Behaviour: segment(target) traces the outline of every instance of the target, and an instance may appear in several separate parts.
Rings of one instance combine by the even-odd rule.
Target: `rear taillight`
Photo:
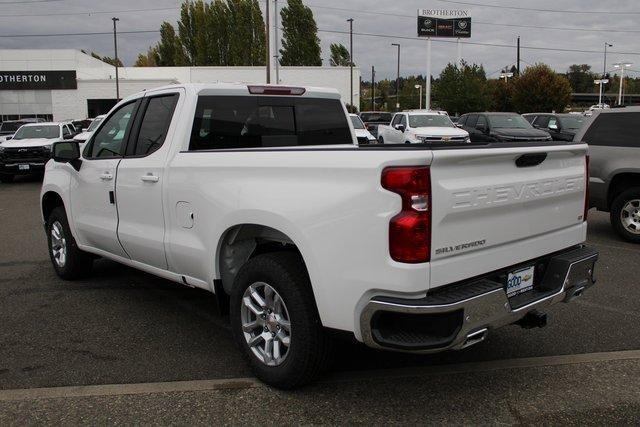
[[[431,192],[430,171],[428,167],[390,167],[383,170],[382,177],[382,187],[399,195],[402,200],[402,210],[391,219],[389,229],[389,249],[391,258],[396,261],[406,263],[421,263],[430,261],[431,231]]]
[[[584,207],[583,220],[587,222],[589,207],[589,175],[590,177],[589,170],[589,155],[585,155],[585,194]]]

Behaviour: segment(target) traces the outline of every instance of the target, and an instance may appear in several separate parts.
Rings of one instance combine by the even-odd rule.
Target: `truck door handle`
[[[142,176],[141,179],[144,182],[148,182],[155,183],[159,181],[159,177],[151,174],[147,174]]]
[[[101,179],[105,181],[109,181],[113,179],[113,175],[110,173],[106,172],[100,175],[100,179]]]

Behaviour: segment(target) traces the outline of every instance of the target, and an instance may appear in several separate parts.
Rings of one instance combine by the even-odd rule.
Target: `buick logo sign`
[[[423,26],[426,28],[430,28],[432,25],[433,20],[427,19],[423,21]]]
[[[466,21],[458,21],[458,27],[463,30],[467,28],[468,24]]]

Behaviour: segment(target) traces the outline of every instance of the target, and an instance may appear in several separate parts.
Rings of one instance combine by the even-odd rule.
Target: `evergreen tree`
[[[160,40],[156,47],[154,48],[157,56],[156,59],[156,64],[159,66],[171,66],[184,65],[186,61],[182,50],[182,46],[176,34],[173,26],[167,22],[163,22],[160,29]]]
[[[550,67],[544,64],[537,64],[526,69],[514,82],[514,86],[513,103],[518,113],[537,112],[563,112],[566,107],[571,101],[571,87],[567,78],[554,72]]]
[[[487,111],[491,105],[491,95],[489,92],[485,72],[483,67],[476,64],[470,65],[463,62],[460,67],[456,64],[449,63],[441,73],[438,80],[434,83],[434,97],[439,107],[447,111],[452,115],[457,114],[462,114],[474,111]]]
[[[311,9],[303,5],[301,0],[287,0],[287,6],[283,7],[281,12],[283,32],[282,49],[280,49],[280,61],[283,66],[322,66],[320,41],[317,35],[317,25],[313,16]]]
[[[331,55],[330,62],[331,66],[350,66],[350,54],[348,50],[344,45],[340,44],[330,44]]]

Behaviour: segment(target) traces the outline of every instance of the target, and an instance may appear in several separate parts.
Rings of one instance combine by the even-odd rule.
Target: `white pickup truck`
[[[551,304],[571,300],[592,285],[597,253],[583,245],[586,237],[586,145],[562,143],[504,143],[479,146],[358,146],[346,111],[336,91],[312,88],[208,84],[170,86],[133,95],[115,106],[88,141],[81,157],[77,141],[56,142],[42,185],[41,206],[53,268],[63,280],[87,276],[97,255],[182,284],[215,292],[222,307],[228,301],[232,331],[242,352],[259,379],[278,387],[292,388],[313,380],[329,361],[335,330],[344,331],[370,347],[402,351],[431,352],[464,348],[482,341],[494,328],[518,322],[525,327],[542,326],[546,320],[544,312]]]
[[[457,127],[445,112],[426,110],[413,110],[395,114],[390,125],[378,125],[378,139],[380,143],[389,144],[414,144],[419,143],[430,144],[451,143],[471,143],[470,137],[468,132]]]

